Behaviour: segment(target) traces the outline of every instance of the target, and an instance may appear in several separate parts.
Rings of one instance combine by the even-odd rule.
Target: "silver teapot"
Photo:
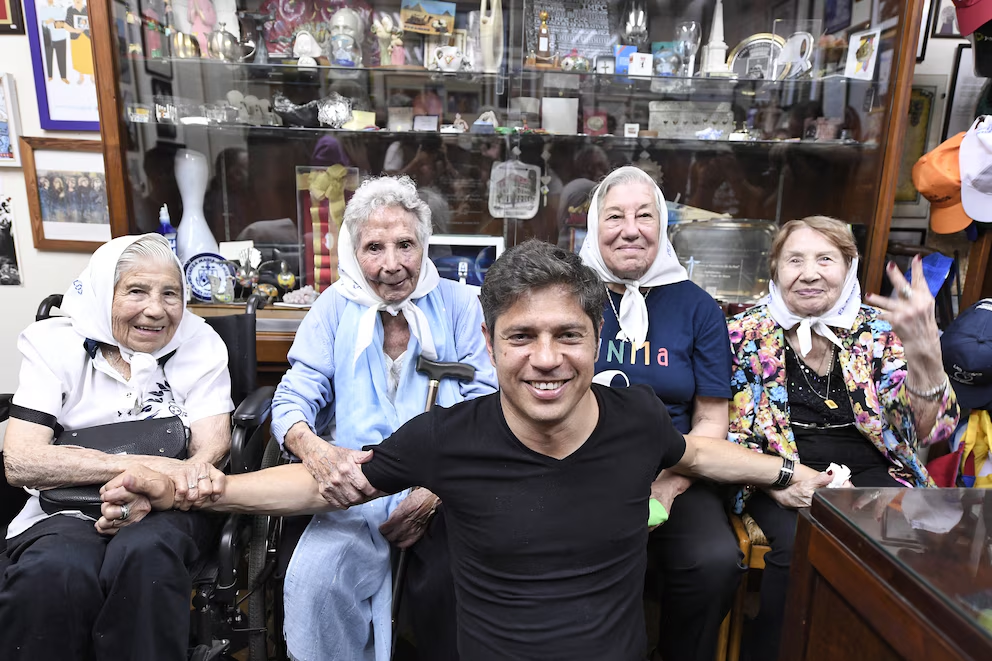
[[[235,62],[239,60],[241,56],[241,48],[237,38],[231,33],[225,30],[225,23],[218,23],[218,29],[208,34],[207,41],[209,54],[212,58],[230,62]]]

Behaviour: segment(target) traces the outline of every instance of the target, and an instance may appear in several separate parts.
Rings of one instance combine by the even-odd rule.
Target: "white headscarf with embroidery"
[[[163,347],[151,353],[136,352],[119,342],[113,335],[112,311],[117,264],[126,248],[140,239],[151,237],[164,241],[157,233],[137,236],[125,236],[113,239],[96,250],[86,268],[70,285],[59,308],[63,314],[71,319],[72,327],[80,336],[106,345],[118,347],[122,358],[130,365],[131,375],[129,383],[133,385],[136,396],[136,404],[140,405],[144,395],[148,390],[156,370],[158,359],[173,352],[182,353],[177,361],[175,357],[167,361],[164,369],[174,393],[184,393],[193,383],[183,377],[184,370],[171,368],[198,364],[196,353],[202,344],[191,340],[200,333],[212,331],[200,317],[186,312],[185,280],[182,276],[181,264],[176,256],[172,256],[182,288],[183,316],[170,341]]]
[[[379,312],[384,311],[393,316],[402,313],[408,322],[410,331],[420,344],[422,353],[427,359],[436,360],[437,353],[428,318],[414,302],[434,290],[440,282],[438,271],[428,255],[428,246],[425,239],[417,284],[410,296],[398,303],[386,303],[368,283],[357,260],[356,249],[352,242],[350,224],[346,213],[346,219],[340,229],[338,240],[339,280],[332,285],[342,296],[368,308],[360,318],[354,354],[355,361],[373,341],[376,320]],[[410,188],[416,196],[416,188],[410,179],[405,177],[396,180],[401,184]]]
[[[688,279],[688,274],[680,262],[667,236],[668,212],[662,191],[646,172],[632,166],[625,166],[611,172],[597,188],[592,198],[587,218],[587,236],[580,251],[580,256],[584,264],[595,270],[604,282],[624,285],[625,291],[621,300],[618,318],[620,329],[615,339],[633,342],[634,347],[640,347],[646,339],[649,325],[647,306],[641,288],[667,285]],[[604,186],[617,176],[632,175],[654,187],[656,204],[660,221],[658,241],[658,251],[654,261],[645,273],[637,280],[624,279],[617,276],[606,266],[601,253],[598,239],[599,227],[600,196]]]

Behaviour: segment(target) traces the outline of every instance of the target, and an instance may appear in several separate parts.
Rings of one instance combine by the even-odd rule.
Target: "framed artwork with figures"
[[[100,131],[92,47],[91,43],[87,7],[83,0],[53,0],[50,5],[47,0],[24,0],[24,10],[41,125],[46,130]]]
[[[953,0],[932,0],[932,4],[930,8],[932,27],[931,37],[935,38],[949,38],[958,39],[962,38],[960,32]]]

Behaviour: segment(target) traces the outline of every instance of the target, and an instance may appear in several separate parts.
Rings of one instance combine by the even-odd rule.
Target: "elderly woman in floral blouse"
[[[851,469],[850,483],[859,487],[926,487],[934,485],[915,452],[919,444],[927,445],[950,436],[960,416],[957,401],[943,370],[934,307],[918,257],[913,261],[911,285],[891,262],[886,271],[895,291],[893,299],[869,294],[863,306],[857,278],[858,256],[853,237],[845,223],[817,215],[784,224],[773,242],[770,259],[771,277],[769,298],[728,322],[734,360],[729,438],[756,451],[778,455],[823,471],[833,462]],[[772,548],[765,558],[760,610],[748,643],[753,661],[777,658],[798,507],[808,506],[811,493],[799,500],[788,500],[780,490],[746,490],[736,508],[746,508],[768,537]]]

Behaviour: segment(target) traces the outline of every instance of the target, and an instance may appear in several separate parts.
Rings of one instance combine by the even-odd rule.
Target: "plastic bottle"
[[[159,218],[160,224],[158,229],[158,233],[162,234],[168,242],[173,252],[177,252],[177,234],[176,229],[172,226],[167,205],[163,204],[160,210]]]

